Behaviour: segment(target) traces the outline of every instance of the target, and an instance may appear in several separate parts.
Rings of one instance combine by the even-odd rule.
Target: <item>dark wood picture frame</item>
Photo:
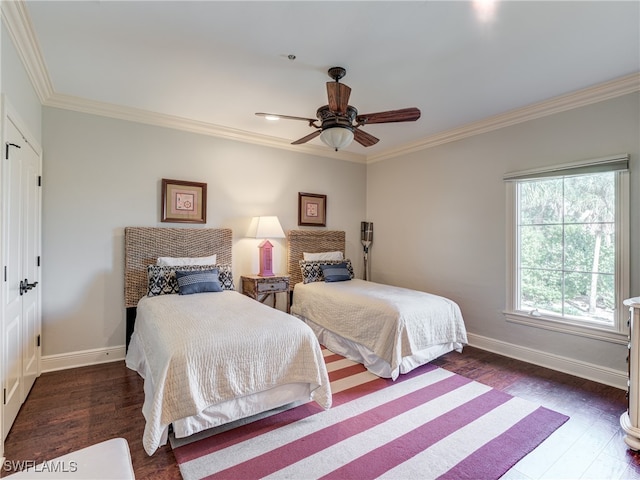
[[[298,198],[298,226],[326,226],[326,202],[327,196],[322,194],[304,193],[299,191]]]
[[[206,223],[207,184],[187,181],[167,179],[162,179],[161,221],[171,223]]]

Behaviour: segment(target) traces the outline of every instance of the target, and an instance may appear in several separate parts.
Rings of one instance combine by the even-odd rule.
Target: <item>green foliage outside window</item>
[[[601,173],[521,182],[518,187],[519,222],[518,228],[519,238],[520,310],[537,310],[541,313],[584,318],[593,321],[612,324],[615,304],[615,173]]]

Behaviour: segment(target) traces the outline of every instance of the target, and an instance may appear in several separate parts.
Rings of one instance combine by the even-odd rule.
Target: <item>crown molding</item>
[[[580,107],[640,91],[640,71],[632,74],[591,87],[497,115],[453,129],[436,134],[419,141],[374,155],[367,156],[367,163],[373,163],[441,145],[484,133]]]
[[[9,34],[26,70],[28,76],[41,103],[44,103],[53,93],[53,87],[42,55],[36,38],[31,20],[24,1],[1,1],[2,18]]]
[[[640,91],[640,73],[635,73],[614,80],[497,115],[453,129],[438,133],[416,142],[369,156],[345,151],[335,152],[325,147],[312,145],[293,145],[287,140],[175,116],[101,102],[55,93],[49,94],[43,105],[163,127],[223,138],[307,154],[367,164],[390,159],[528,121]]]
[[[55,93],[42,55],[33,28],[24,0],[1,1],[2,17],[42,105],[136,122],[212,136],[318,156],[368,164],[397,157],[535,119],[640,91],[640,72],[635,73],[575,92],[560,96],[432,135],[421,140],[376,154],[366,155],[343,151],[336,152],[325,147],[306,144],[294,146],[285,140],[194,120]]]
[[[360,163],[367,163],[364,155],[343,151],[336,152],[325,147],[313,145],[293,145],[287,140],[269,136],[256,134],[209,123],[130,107],[124,107],[104,102],[100,102],[57,93],[50,96],[42,105],[58,108],[151,125],[238,141],[302,153]]]

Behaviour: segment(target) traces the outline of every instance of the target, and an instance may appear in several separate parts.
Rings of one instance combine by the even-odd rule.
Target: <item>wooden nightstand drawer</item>
[[[255,275],[244,275],[241,277],[242,293],[250,297],[263,303],[269,297],[273,297],[273,306],[276,307],[276,294],[281,293],[285,293],[285,298],[286,312],[289,313],[290,305],[290,301],[289,286],[290,284],[288,275],[277,275],[270,277],[263,277]]]
[[[284,281],[280,281],[272,283],[257,283],[257,291],[260,293],[274,291],[288,291],[288,282]]]

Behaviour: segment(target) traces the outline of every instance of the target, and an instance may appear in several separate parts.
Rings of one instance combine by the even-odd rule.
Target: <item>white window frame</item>
[[[506,248],[507,252],[506,267],[506,305],[503,313],[507,321],[524,325],[621,344],[626,344],[628,340],[628,312],[621,302],[629,296],[630,263],[629,234],[630,213],[629,180],[628,169],[620,167],[624,164],[628,165],[629,155],[622,154],[609,157],[582,162],[560,165],[550,168],[510,173],[504,176],[506,187]],[[520,294],[519,289],[518,207],[517,186],[519,180],[564,176],[570,173],[587,173],[599,171],[616,171],[616,200],[615,237],[616,246],[615,279],[616,304],[613,326],[591,324],[557,316],[540,314],[537,310],[531,311],[519,310],[515,308]]]

